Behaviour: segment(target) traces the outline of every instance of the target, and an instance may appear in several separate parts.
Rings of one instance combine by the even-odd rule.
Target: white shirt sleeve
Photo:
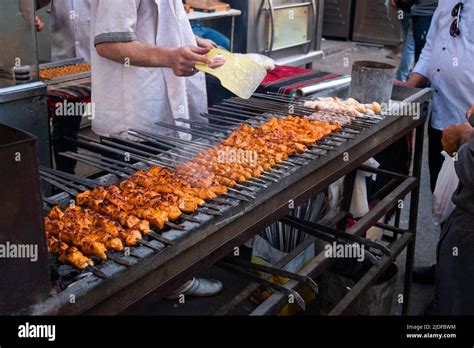
[[[442,10],[438,7],[434,14],[429,31],[428,32],[425,46],[415,67],[413,72],[418,73],[429,79],[429,70],[431,65],[431,61],[434,39],[435,41],[438,34],[439,28],[439,23]]]
[[[94,28],[91,29],[94,36],[94,45],[107,42],[129,42],[137,40],[136,33],[136,29],[138,10],[141,0],[123,0],[119,1],[113,0],[96,0],[97,2],[95,9],[95,17],[96,19]]]

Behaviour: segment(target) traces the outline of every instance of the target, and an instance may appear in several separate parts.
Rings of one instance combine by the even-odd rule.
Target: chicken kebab
[[[155,166],[146,171],[141,170],[119,184],[106,187],[98,187],[81,193],[76,196],[77,206],[72,206],[63,211],[55,206],[45,219],[46,230],[50,252],[58,257],[61,262],[69,264],[79,269],[83,269],[94,264],[90,257],[95,256],[102,260],[107,260],[107,251],[121,251],[125,245],[134,246],[146,235],[151,233],[153,228],[163,229],[166,223],[178,220],[183,214],[195,212],[209,200],[228,192],[228,188],[260,176],[297,153],[303,153],[324,137],[341,128],[337,125],[290,116],[284,119],[273,118],[259,127],[255,128],[248,125],[242,125],[220,144],[200,153],[188,163],[178,164],[174,170]],[[240,149],[255,151],[258,155],[253,163],[235,163],[223,161],[218,157],[222,152]]]

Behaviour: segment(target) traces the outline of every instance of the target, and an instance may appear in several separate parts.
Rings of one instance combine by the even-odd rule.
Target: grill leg
[[[417,220],[419,200],[422,163],[422,159],[424,138],[424,124],[416,128],[416,136],[414,153],[415,153],[414,159],[413,174],[418,180],[418,184],[412,192],[411,197],[409,220],[409,232],[413,234],[413,238],[407,248],[405,274],[403,303],[402,311],[402,315],[407,315],[409,310],[412,281],[412,275],[414,263],[416,234],[417,226]]]

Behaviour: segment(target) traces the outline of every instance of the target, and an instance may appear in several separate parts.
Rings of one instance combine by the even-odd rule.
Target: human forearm
[[[122,64],[128,64],[132,66],[155,68],[170,68],[178,76],[190,76],[196,73],[195,65],[199,62],[208,65],[212,62],[204,55],[208,53],[210,49],[191,46],[187,46],[178,48],[172,48],[149,45],[136,40],[128,42],[113,42],[101,43],[96,45],[97,53],[103,57]]]
[[[420,88],[426,86],[429,82],[428,78],[418,73],[414,72],[409,78],[405,84],[405,86],[414,87]]]
[[[132,41],[130,42],[117,42],[101,43],[96,46],[97,52],[100,56],[122,64],[128,64],[132,66],[145,67],[160,67],[171,68],[172,64],[173,56],[176,56],[176,49],[154,46],[143,43],[139,41]]]

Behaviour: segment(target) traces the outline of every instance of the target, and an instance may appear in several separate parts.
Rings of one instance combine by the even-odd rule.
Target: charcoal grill
[[[341,132],[326,137],[305,154],[297,155],[263,176],[240,185],[226,195],[210,201],[196,213],[167,226],[165,230],[155,231],[139,246],[133,249],[130,256],[114,255],[116,260],[124,259],[129,262],[117,262],[111,259],[96,266],[98,272],[82,277],[71,286],[52,297],[20,312],[24,314],[45,315],[106,314],[118,314],[150,293],[162,296],[180,285],[199,270],[214,263],[270,224],[287,215],[291,210],[289,202],[294,202],[295,207],[303,203],[342,176],[354,170],[364,162],[414,129],[421,135],[426,117],[426,111],[418,120],[408,116],[388,117],[362,117],[351,124],[343,126]],[[160,124],[164,127],[191,134],[195,139],[188,141],[172,137],[152,134],[138,130],[130,130],[130,134],[157,146],[117,143],[112,138],[99,143],[87,138],[79,140],[79,145],[88,149],[97,149],[97,154],[66,153],[65,155],[101,169],[109,174],[96,179],[81,178],[53,171],[42,171],[42,177],[54,185],[64,190],[62,194],[45,199],[47,205],[58,204],[65,206],[77,192],[99,185],[113,184],[130,175],[137,169],[144,169],[152,165],[171,167],[191,157],[198,151],[217,143],[242,122],[257,125],[272,117],[282,117],[289,114],[305,116],[314,112],[304,108],[304,99],[292,100],[280,95],[261,95],[257,94],[248,101],[232,98],[213,108],[203,116],[214,122],[210,123],[177,121],[177,125]],[[429,103],[429,90],[422,91],[407,99],[414,91],[400,90],[399,94],[409,101]],[[103,151],[116,154],[128,155],[138,163],[132,164],[105,157]],[[417,137],[416,151],[421,154],[422,137]],[[419,175],[421,161],[415,163],[415,176]],[[405,190],[416,188],[418,184],[416,179]],[[412,214],[417,204],[417,199],[412,199]],[[414,252],[414,241],[411,241],[409,253]],[[75,299],[75,304],[69,303],[72,295]],[[416,219],[411,229],[415,231]]]

